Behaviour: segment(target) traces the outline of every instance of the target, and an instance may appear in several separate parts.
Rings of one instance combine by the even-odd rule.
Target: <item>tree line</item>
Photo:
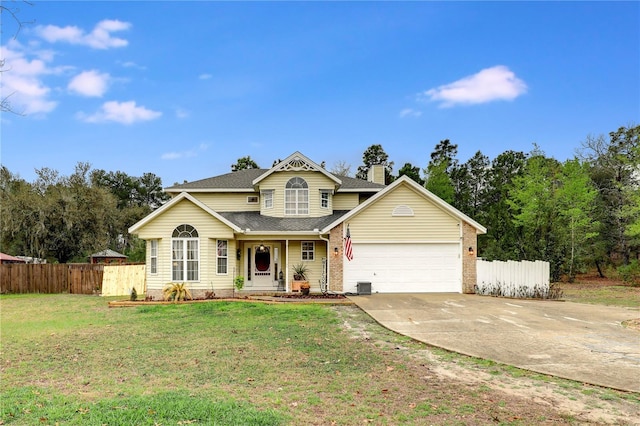
[[[61,176],[56,170],[45,168],[36,170],[37,179],[30,183],[12,173],[5,167],[0,168],[0,247],[3,252],[46,259],[50,262],[86,262],[90,254],[109,248],[128,255],[130,261],[145,261],[145,242],[128,234],[128,228],[170,198],[163,190],[161,179],[152,173],[146,173],[139,177],[130,176],[123,172],[109,172],[100,169],[92,170],[89,164],[80,162],[76,165],[74,173],[69,176]]]

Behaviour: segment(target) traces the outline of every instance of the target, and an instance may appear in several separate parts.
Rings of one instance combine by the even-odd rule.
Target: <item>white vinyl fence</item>
[[[521,298],[550,298],[550,267],[548,262],[542,261],[486,261],[477,259],[477,294]]]

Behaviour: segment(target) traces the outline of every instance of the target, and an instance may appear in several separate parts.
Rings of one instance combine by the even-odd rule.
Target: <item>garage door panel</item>
[[[372,291],[381,293],[394,292],[461,292],[461,270],[460,247],[458,243],[452,244],[353,244],[354,260],[344,262],[344,291],[349,292],[355,292],[357,282],[362,281],[372,282]]]

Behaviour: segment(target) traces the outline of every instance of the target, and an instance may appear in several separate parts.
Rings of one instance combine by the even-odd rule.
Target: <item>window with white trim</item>
[[[184,281],[199,281],[199,240],[197,230],[192,226],[187,224],[183,224],[174,229],[172,236],[172,280],[177,282]]]
[[[158,252],[158,240],[150,240],[149,242],[150,260],[150,273],[153,274],[157,274]]]
[[[273,208],[273,195],[274,191],[272,190],[266,190],[261,192],[261,193],[263,200],[263,207],[264,209],[268,209]]]
[[[217,274],[224,275],[228,274],[228,240],[217,240],[217,249],[216,253],[217,259]]]
[[[259,200],[258,196],[247,196],[247,203],[250,204],[257,204]]]
[[[302,241],[301,244],[301,259],[304,260],[309,261],[313,261],[315,257],[315,242],[311,241]]]
[[[285,215],[305,215],[309,214],[309,198],[308,185],[304,179],[298,177],[294,177],[287,182],[285,189]]]
[[[330,201],[330,192],[326,190],[321,190],[320,194],[320,198],[321,202],[320,205],[322,209],[329,209]]]

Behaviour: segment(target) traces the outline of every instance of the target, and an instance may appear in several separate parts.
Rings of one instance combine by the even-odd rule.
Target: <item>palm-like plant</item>
[[[186,300],[186,298],[193,299],[191,292],[186,287],[185,283],[169,283],[164,287],[163,292],[164,300],[168,301],[170,300],[175,301]]]
[[[294,279],[297,280],[306,280],[306,274],[308,271],[308,266],[303,263],[298,263],[300,264],[294,264],[292,268],[294,272]]]

